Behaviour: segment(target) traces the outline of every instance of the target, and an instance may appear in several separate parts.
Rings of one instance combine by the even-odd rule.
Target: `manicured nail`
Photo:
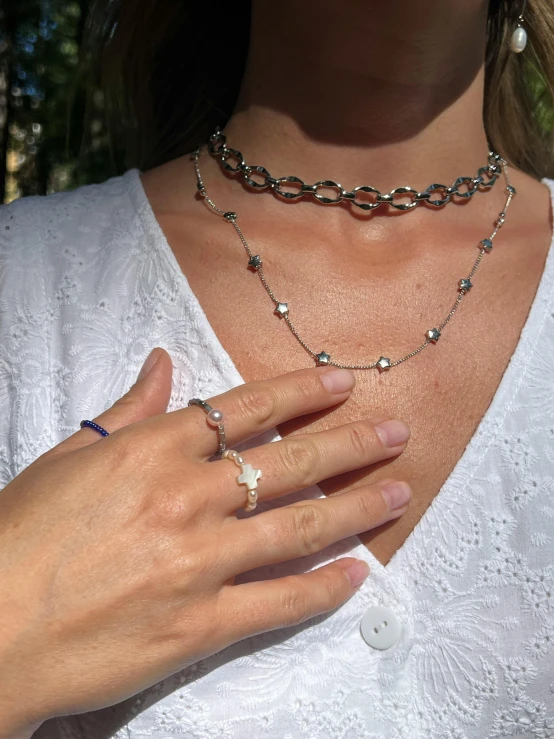
[[[394,481],[381,486],[382,493],[388,506],[389,510],[395,510],[400,508],[407,504],[411,498],[412,492],[410,486],[405,481]]]
[[[162,350],[159,348],[154,348],[150,353],[144,363],[141,369],[137,378],[137,381],[144,379],[148,374],[155,364],[160,355]]]
[[[381,422],[374,427],[384,445],[388,447],[394,447],[407,441],[410,436],[410,429],[403,421],[396,419]]]
[[[355,384],[355,378],[353,373],[349,370],[338,368],[325,372],[321,374],[321,380],[328,392],[335,394],[340,394],[352,390]]]
[[[356,587],[362,583],[368,576],[370,572],[368,564],[362,560],[356,560],[355,562],[348,566],[345,570],[348,577],[351,583],[352,587]]]

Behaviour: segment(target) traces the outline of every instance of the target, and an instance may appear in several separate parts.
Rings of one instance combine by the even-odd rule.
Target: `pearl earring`
[[[527,42],[527,32],[523,26],[524,20],[524,13],[527,0],[524,0],[521,12],[518,19],[518,23],[511,37],[510,50],[516,53],[520,53],[525,49]]]

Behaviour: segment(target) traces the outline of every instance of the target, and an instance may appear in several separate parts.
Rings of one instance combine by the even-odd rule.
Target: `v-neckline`
[[[542,331],[548,311],[539,320],[539,312],[545,302],[551,302],[554,294],[554,237],[553,233],[540,280],[517,343],[493,396],[474,433],[448,477],[410,533],[385,565],[365,546],[357,535],[350,537],[355,547],[348,551],[348,556],[353,556],[366,561],[372,571],[388,578],[397,572],[416,545],[424,528],[431,526],[438,513],[446,514],[453,503],[461,494],[460,488],[455,489],[455,484],[468,486],[487,450],[494,440],[495,433],[484,434],[485,429],[491,429],[491,420],[498,415],[501,419],[507,411],[507,398],[513,396],[525,378],[527,368],[531,365],[536,346]],[[230,389],[245,383],[234,362],[216,334],[177,259],[157,219],[144,189],[138,168],[133,168],[123,176],[128,179],[131,200],[145,233],[151,236],[160,256],[166,260],[168,270],[172,274],[189,305],[193,308],[199,334],[204,334],[202,348],[211,353],[215,366],[225,369],[225,381]],[[278,431],[276,427],[259,436],[265,442],[282,440]],[[554,181],[544,178],[540,181],[547,186],[550,192],[551,210],[554,215]],[[311,497],[321,498],[326,496],[319,486],[313,485]],[[522,368],[519,378],[515,378],[518,368]],[[524,352],[528,353],[526,361],[522,361]],[[495,429],[499,429],[502,424],[496,424]]]

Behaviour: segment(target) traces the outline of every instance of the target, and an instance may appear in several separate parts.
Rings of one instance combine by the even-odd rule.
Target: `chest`
[[[417,355],[381,374],[375,369],[356,372],[357,386],[348,402],[324,416],[292,420],[278,429],[282,436],[325,429],[360,418],[385,414],[405,420],[413,432],[405,452],[394,459],[326,481],[319,486],[327,496],[387,476],[408,481],[414,493],[410,507],[404,517],[359,535],[365,547],[385,565],[408,537],[454,469],[489,406],[516,347],[543,272],[545,253],[538,249],[531,253],[525,271],[515,271],[509,257],[494,264],[486,259],[470,292],[465,296],[436,344],[431,344]],[[344,269],[323,259],[315,266],[299,254],[294,261],[282,255],[264,259],[264,275],[277,299],[288,304],[290,316],[302,339],[315,351],[324,351],[341,363],[371,363],[383,355],[396,362],[422,344],[426,330],[444,321],[456,298],[460,267],[465,261],[455,257],[438,270],[430,269],[427,263],[407,263],[392,280],[373,266],[370,257],[354,269]],[[247,269],[244,254],[214,250],[210,257],[211,269],[205,270],[206,251],[199,261],[197,248],[178,250],[179,239],[175,239],[177,257],[216,335],[246,382],[270,377],[312,364],[313,360],[297,340],[283,319],[273,312],[274,306],[255,271]]]
[[[415,492],[407,526],[369,533],[365,545],[383,564],[398,550],[442,485],[441,502],[425,514],[426,522],[385,571],[371,560],[372,575],[343,607],[294,630],[261,635],[232,646],[222,659],[217,655],[203,663],[191,678],[182,673],[156,689],[156,701],[132,715],[128,736],[155,735],[173,725],[179,734],[191,719],[189,705],[207,707],[196,712],[189,730],[232,736],[294,736],[318,715],[317,736],[340,736],[344,725],[355,727],[355,735],[443,738],[445,726],[466,737],[509,736],[522,705],[545,706],[523,715],[521,725],[537,727],[538,734],[551,718],[551,624],[553,604],[552,536],[554,460],[550,452],[554,438],[552,309],[542,300],[539,312],[548,323],[541,335],[535,314],[529,340],[518,343],[543,266],[537,259],[537,270],[524,277],[510,270],[482,274],[482,300],[475,288],[438,343],[387,373],[359,372],[357,388],[350,401],[329,415],[280,427],[282,435],[336,425],[363,415],[386,413],[406,419],[413,429],[407,452],[384,469],[370,469],[321,485],[329,495],[386,473],[410,480]],[[336,357],[373,359],[387,346],[393,358],[410,350],[437,311],[450,309],[450,293],[415,287],[406,301],[407,285],[380,291],[370,273],[335,285],[323,318],[320,304],[313,299],[314,282],[296,270],[274,286],[292,305],[305,335]],[[205,238],[191,249],[191,239],[174,252],[218,339],[246,381],[306,366],[309,358],[276,315],[257,279],[234,258],[221,263]],[[176,300],[161,301],[171,323],[159,326],[146,310],[135,324],[150,344],[163,341],[188,377],[191,365],[203,366],[196,349],[211,340],[197,317],[198,306],[181,292]],[[404,626],[399,647],[382,652],[369,648],[360,635],[360,617],[375,603],[392,607]],[[472,435],[494,395],[517,343],[517,363],[482,434]],[[169,340],[168,325],[182,326],[184,316],[191,325],[200,324],[199,333]],[[294,560],[255,573],[253,580],[290,574]],[[443,485],[471,437],[473,450],[447,485]],[[155,270],[168,285],[174,273]],[[318,274],[332,286],[336,274]],[[493,289],[504,273],[514,278]],[[214,382],[203,385],[207,392],[217,392]],[[361,547],[341,555],[360,556]],[[229,715],[239,719],[230,728]],[[187,387],[180,400],[191,397]],[[217,346],[209,352],[222,357]]]

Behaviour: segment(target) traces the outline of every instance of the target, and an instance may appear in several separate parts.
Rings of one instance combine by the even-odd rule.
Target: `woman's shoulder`
[[[74,190],[43,196],[24,197],[0,207],[0,331],[18,323],[23,315],[26,325],[36,323],[39,316],[50,316],[49,320],[67,319],[79,304],[93,302],[101,292],[119,296],[125,291],[124,284],[135,267],[137,246],[142,242],[141,221],[137,211],[136,189],[140,180],[137,170],[129,170],[124,174],[101,183],[82,186]]]
[[[103,242],[116,223],[120,229],[123,224],[130,225],[135,217],[135,211],[131,194],[138,175],[136,170],[128,170],[125,174],[111,178],[101,183],[85,185],[70,191],[59,192],[44,196],[27,196],[0,206],[0,255],[7,261],[17,251],[19,259],[23,253],[44,259],[54,258],[61,244],[70,243],[84,249]]]

